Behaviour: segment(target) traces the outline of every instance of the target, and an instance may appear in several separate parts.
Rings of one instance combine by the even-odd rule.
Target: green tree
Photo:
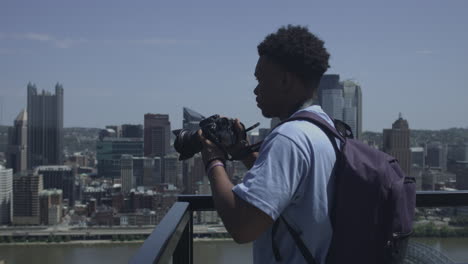
[[[449,228],[446,226],[444,226],[439,229],[439,233],[440,237],[448,237],[449,235]]]

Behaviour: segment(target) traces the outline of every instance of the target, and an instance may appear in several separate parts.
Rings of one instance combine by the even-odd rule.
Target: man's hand
[[[250,144],[246,135],[245,129],[237,117],[234,121],[234,131],[237,137],[237,142],[233,145],[229,147],[226,149],[230,156],[231,156],[236,160],[242,160],[242,156],[246,155],[241,151],[244,151]]]
[[[210,162],[214,160],[219,160],[225,163],[226,159],[226,157],[224,151],[222,150],[212,142],[204,137],[201,129],[197,130],[198,137],[203,146],[203,148],[201,152],[203,161],[206,169]]]
[[[237,138],[237,142],[232,146],[226,149],[228,153],[233,159],[237,160],[241,160],[248,169],[252,167],[258,155],[258,152],[250,153],[245,153],[246,149],[251,145],[246,134],[245,128],[236,117],[234,127]]]

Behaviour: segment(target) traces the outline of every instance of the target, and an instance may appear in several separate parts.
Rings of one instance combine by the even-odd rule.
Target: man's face
[[[268,117],[266,118],[278,117],[282,114],[284,102],[284,87],[282,87],[284,72],[279,65],[273,62],[269,59],[261,55],[256,65],[255,74],[258,84],[254,91],[256,96],[257,106],[261,109],[263,116]]]

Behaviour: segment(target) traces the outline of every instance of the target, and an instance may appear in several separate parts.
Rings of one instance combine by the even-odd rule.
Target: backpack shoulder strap
[[[281,262],[282,258],[275,240],[275,235],[277,231],[280,221],[282,221],[285,225],[286,226],[288,231],[292,237],[296,245],[300,251],[302,255],[308,264],[315,264],[317,263],[311,252],[309,250],[304,242],[301,237],[301,234],[295,230],[294,229],[286,220],[283,216],[284,215],[280,215],[280,216],[275,222],[273,226],[272,237],[272,245],[274,256],[277,262]]]
[[[326,121],[315,113],[308,111],[300,111],[289,118],[281,122],[277,127],[287,122],[298,120],[308,121],[319,127],[327,136],[331,142],[338,158],[338,154],[340,153],[340,149],[337,144],[336,139],[337,139],[342,143],[346,142],[346,137],[341,134],[336,128],[332,126]]]
[[[281,214],[280,218],[285,224],[289,232],[292,236],[297,246],[301,252],[306,261],[310,264],[316,264],[315,258],[314,258],[309,250],[301,238],[299,233],[295,230],[290,225],[282,215]]]
[[[313,123],[322,129],[326,134],[330,134],[337,138],[341,140],[343,139],[343,136],[331,125],[321,117],[318,115],[312,112],[308,111],[300,111],[298,112],[282,122],[282,123],[291,121],[296,120],[305,120],[309,121]]]

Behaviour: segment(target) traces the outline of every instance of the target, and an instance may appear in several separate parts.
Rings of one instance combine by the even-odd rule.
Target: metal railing
[[[130,264],[163,263],[189,264],[193,264],[193,212],[214,210],[213,198],[209,195],[181,195],[176,202],[133,257],[129,262]],[[416,197],[416,207],[449,207],[468,206],[468,191],[453,191],[448,192],[444,191],[418,191]]]
[[[150,235],[145,241],[136,254],[132,258],[129,263],[170,263],[171,259],[173,263],[193,263],[192,245],[193,225],[192,210],[188,207],[191,205],[187,202],[176,202]]]

